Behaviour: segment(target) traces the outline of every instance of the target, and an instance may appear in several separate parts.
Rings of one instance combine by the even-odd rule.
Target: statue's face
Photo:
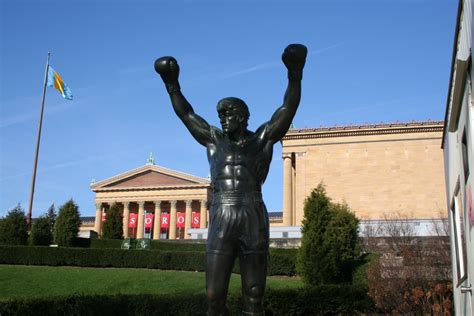
[[[223,110],[219,111],[219,117],[222,128],[222,129],[226,134],[230,134],[236,131],[240,128],[241,122],[241,116],[231,110]]]

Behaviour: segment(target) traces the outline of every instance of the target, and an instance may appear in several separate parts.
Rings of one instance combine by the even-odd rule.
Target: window
[[[468,143],[467,139],[466,128],[464,128],[462,138],[462,158],[464,173],[464,179],[466,183],[470,173],[469,169],[468,150],[467,143]]]
[[[457,185],[457,189],[455,191],[455,196],[451,204],[451,217],[452,223],[451,227],[452,231],[451,232],[454,240],[455,252],[455,258],[457,274],[457,286],[461,285],[463,281],[467,279],[466,268],[466,263],[465,242],[463,228],[463,210],[461,198],[461,195],[459,191],[459,185]]]

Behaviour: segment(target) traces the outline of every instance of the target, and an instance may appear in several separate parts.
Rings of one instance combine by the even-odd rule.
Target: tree
[[[47,246],[51,244],[53,240],[52,228],[51,227],[50,219],[47,214],[45,214],[37,219],[33,222],[32,229],[30,235],[30,243],[33,245],[42,245]]]
[[[8,213],[6,217],[0,220],[0,244],[17,245],[27,245],[28,235],[26,221],[25,213],[20,204],[18,206],[13,209]]]
[[[342,204],[332,203],[326,192],[324,185],[319,184],[317,188],[312,191],[309,197],[305,200],[301,247],[298,252],[297,259],[297,271],[302,277],[305,284],[311,286],[327,283],[334,283],[348,281],[351,275],[352,263],[359,251],[358,230],[358,220],[346,204]]]
[[[106,216],[106,220],[103,226],[103,233],[102,238],[107,239],[123,239],[123,218],[118,204],[114,203],[107,212]]]
[[[55,223],[56,217],[57,216],[55,211],[55,207],[54,202],[49,208],[46,215],[50,222],[51,232],[53,232],[53,228]]]
[[[56,219],[54,227],[54,240],[57,245],[62,246],[73,246],[74,240],[77,236],[81,222],[80,221],[80,215],[78,207],[72,199],[59,208],[59,213]]]
[[[353,260],[360,254],[360,249],[358,231],[359,220],[350,210],[347,204],[343,204],[331,203],[331,219],[327,228],[324,240],[325,245],[323,248],[327,249],[327,264],[332,276],[332,282],[343,282],[351,279]]]

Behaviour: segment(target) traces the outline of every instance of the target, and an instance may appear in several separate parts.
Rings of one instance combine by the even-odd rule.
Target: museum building
[[[91,189],[95,193],[96,213],[93,230],[100,234],[109,208],[116,202],[119,206],[123,215],[123,237],[162,239],[185,239],[189,238],[188,229],[193,228],[206,228],[208,221],[208,203],[210,196],[210,180],[155,165],[151,156],[146,165],[101,181],[91,184]]]
[[[443,210],[445,204],[443,152],[440,146],[443,130],[443,121],[417,122],[295,129],[290,129],[282,140],[283,176],[283,212],[270,212],[270,238],[299,238],[305,199],[319,183],[324,183],[328,195],[335,202],[345,202],[361,221],[361,231],[368,225],[379,225],[382,219],[410,218],[415,226],[419,226],[420,234],[427,231],[433,219],[445,218]],[[151,155],[147,164],[138,168],[92,184],[91,189],[96,195],[96,213],[93,230],[100,234],[107,211],[114,202],[123,210],[124,237],[163,239],[202,239],[207,237],[208,215],[208,204],[212,197],[210,180],[155,165]]]
[[[283,226],[301,225],[304,213],[303,208],[306,197],[321,183],[325,185],[328,196],[336,202],[346,202],[359,219],[373,221],[400,216],[404,218],[419,219],[430,219],[444,217],[444,207],[446,200],[444,189],[444,175],[443,152],[440,146],[443,134],[443,121],[418,122],[327,127],[316,128],[290,129],[282,141],[282,154],[284,161],[283,184]]]

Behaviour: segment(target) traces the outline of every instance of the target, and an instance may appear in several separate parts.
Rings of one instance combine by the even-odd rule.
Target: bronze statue
[[[243,315],[264,315],[263,298],[266,283],[267,261],[269,242],[269,224],[267,210],[262,199],[261,188],[267,176],[273,152],[273,145],[283,137],[289,128],[300,101],[302,73],[307,53],[306,47],[299,44],[291,44],[283,51],[282,60],[288,70],[288,85],[282,106],[277,109],[270,120],[262,125],[254,132],[247,129],[249,114],[248,108],[243,100],[233,97],[225,98],[218,102],[217,108],[222,130],[208,124],[203,118],[196,114],[181,92],[178,80],[179,67],[175,58],[167,56],[157,59],[154,66],[164,82],[171,99],[174,110],[192,135],[200,144],[206,147],[211,174],[211,183],[213,194],[207,244],[206,286],[208,301],[208,315],[227,315],[228,310],[225,304],[230,276],[235,258],[239,255],[244,309]]]

